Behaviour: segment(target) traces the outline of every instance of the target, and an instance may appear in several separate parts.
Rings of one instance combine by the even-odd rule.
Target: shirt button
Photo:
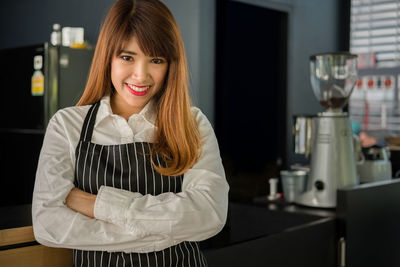
[[[135,118],[136,121],[143,121],[143,119],[144,119],[142,115],[137,115]]]

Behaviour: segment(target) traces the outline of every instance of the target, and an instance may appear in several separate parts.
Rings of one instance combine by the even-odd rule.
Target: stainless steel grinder
[[[353,89],[357,80],[357,56],[349,53],[329,53],[310,56],[311,84],[314,93],[320,104],[327,109],[312,119],[311,156],[310,172],[307,180],[307,184],[304,192],[297,198],[296,203],[308,206],[328,208],[336,207],[336,190],[346,186],[355,185],[359,183],[356,171],[356,164],[354,154],[353,135],[348,113],[342,111],[343,106],[347,103]]]

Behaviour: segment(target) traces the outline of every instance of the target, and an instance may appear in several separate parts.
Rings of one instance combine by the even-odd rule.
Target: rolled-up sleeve
[[[100,188],[95,205],[95,217],[114,224],[145,239],[153,237],[154,242],[157,242],[157,238],[170,238],[174,245],[183,241],[200,241],[208,238],[218,233],[226,222],[228,203],[228,193],[229,187],[227,183],[219,151],[217,140],[211,125],[205,116],[195,107],[193,113],[198,123],[202,142],[202,153],[197,163],[185,173],[182,186],[182,193],[164,193],[156,196],[140,194],[105,186]]]

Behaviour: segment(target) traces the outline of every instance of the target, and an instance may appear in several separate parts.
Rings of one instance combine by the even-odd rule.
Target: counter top
[[[280,201],[270,202],[265,199],[261,198],[248,203],[234,202],[229,203],[227,223],[220,233],[213,237],[200,243],[209,266],[229,266],[233,267],[240,266],[273,266],[296,267],[300,266],[317,267],[323,266],[328,267],[336,267],[337,251],[337,219],[334,211],[302,207]]]
[[[229,214],[227,223],[221,233],[212,240],[203,242],[203,247],[220,247],[249,240],[283,231],[283,230],[303,224],[312,222],[325,217],[331,217],[335,216],[335,211],[303,207],[288,203],[282,200],[272,202],[268,201],[266,197],[260,197],[251,202],[231,202],[229,205]],[[31,207],[30,203],[25,205],[18,205],[14,206],[0,207],[0,211],[2,215],[0,219],[0,230],[31,227],[32,226]]]
[[[261,211],[264,209],[268,211],[276,211],[292,213],[306,214],[316,216],[324,217],[328,217],[335,216],[336,213],[334,209],[324,209],[312,208],[300,206],[294,204],[290,204],[282,200],[274,201],[269,201],[266,196],[256,198],[251,202],[234,202],[229,205],[243,205],[256,206],[263,209],[259,210]],[[9,206],[4,207],[0,207],[0,214],[3,214],[0,218],[0,230],[19,227],[32,226],[31,208],[31,204],[27,204],[23,205]]]
[[[266,208],[269,210],[273,210],[292,213],[296,213],[305,214],[323,217],[336,217],[336,208],[319,208],[303,206],[298,204],[290,203],[286,202],[283,198],[273,201],[268,200],[267,196],[261,196],[253,199],[253,201],[247,204],[252,204],[257,206],[261,206]]]
[[[387,263],[391,266],[400,266],[400,257],[395,252],[399,247],[398,242],[399,230],[397,226],[400,216],[400,179],[394,179],[390,181],[371,183],[338,190],[338,207],[334,209],[327,209],[307,207],[288,203],[283,200],[269,201],[266,196],[256,198],[251,201],[243,202],[230,202],[227,223],[219,234],[207,240],[200,243],[211,266],[225,266],[218,261],[229,259],[233,266],[247,266],[244,262],[249,258],[242,259],[243,252],[253,256],[256,266],[265,266],[266,262],[271,266],[298,266],[301,259],[309,266],[336,266],[338,238],[345,237],[346,244],[345,263],[363,262]],[[17,247],[28,246],[30,239],[34,240],[32,229],[31,204],[14,206],[0,207],[0,239],[7,237],[11,240],[18,241],[13,243],[4,243],[0,249],[5,251],[15,247],[11,244],[21,244]],[[372,251],[366,255],[365,251]]]
[[[336,215],[334,210],[327,210],[303,207],[288,203],[282,200],[273,202],[268,201],[266,197],[260,197],[253,201],[245,202],[229,202],[228,216],[226,224],[220,233],[213,237],[201,243],[203,249],[213,249],[220,248],[254,240],[263,237],[280,234],[284,232],[292,231],[302,227],[306,227],[310,225],[327,221],[336,221]]]

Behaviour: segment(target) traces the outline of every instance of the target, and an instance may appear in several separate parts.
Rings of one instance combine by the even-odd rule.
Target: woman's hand
[[[89,217],[94,218],[94,206],[96,198],[96,195],[91,194],[77,188],[73,188],[70,192],[66,199],[66,206],[73,210],[82,214]]]

